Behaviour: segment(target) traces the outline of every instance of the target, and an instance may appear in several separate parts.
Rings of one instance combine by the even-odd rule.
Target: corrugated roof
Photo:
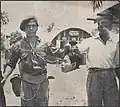
[[[116,18],[115,19],[114,17],[113,22],[118,22],[118,19],[117,18],[120,18],[120,3],[116,3],[118,4],[115,4],[110,7],[108,7],[100,12],[97,13],[97,15],[92,16],[89,18],[86,19],[89,20],[90,20],[94,22],[95,23],[103,18],[108,18],[109,16],[113,16],[118,17]]]
[[[106,9],[103,11],[97,14],[97,15],[102,16],[106,16],[110,15],[115,16],[115,17],[120,18],[120,3],[119,3],[115,5],[111,7],[110,7],[107,9]]]
[[[66,30],[70,28],[77,28],[82,30],[88,33],[90,33],[89,29],[88,31],[87,28],[85,28],[77,26],[66,26],[64,27],[60,27],[58,30],[57,28],[52,30],[53,31],[49,32],[45,31],[47,32],[43,31],[44,32],[41,31],[37,34],[40,35],[40,39],[41,38],[43,42],[51,42],[58,34],[64,30]],[[87,26],[87,25],[86,24],[86,26]]]

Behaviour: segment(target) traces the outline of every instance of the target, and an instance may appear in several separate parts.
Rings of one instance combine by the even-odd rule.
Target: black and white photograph
[[[13,106],[29,107],[50,106],[87,106],[96,107],[109,106],[120,107],[120,81],[119,49],[120,45],[119,43],[120,29],[120,0],[113,1],[95,0],[90,1],[1,1],[1,57],[0,80],[0,107]]]

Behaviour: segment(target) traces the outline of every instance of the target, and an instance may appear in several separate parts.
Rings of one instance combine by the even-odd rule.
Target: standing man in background
[[[116,48],[116,52],[114,58],[115,65],[116,67],[115,71],[117,76],[119,80],[119,106],[120,104],[120,71],[119,58],[119,47],[120,45],[118,41]]]
[[[120,33],[119,28],[119,21],[117,22],[116,20],[112,25],[112,31],[114,34],[113,39],[116,44],[116,50],[114,58],[115,67],[115,71],[118,79],[119,81],[119,107],[120,105],[120,72],[119,59],[119,46],[120,48],[119,39],[119,31]]]
[[[5,37],[4,47],[5,45],[5,60],[9,59],[8,58],[8,50],[10,47],[10,38],[7,34]]]

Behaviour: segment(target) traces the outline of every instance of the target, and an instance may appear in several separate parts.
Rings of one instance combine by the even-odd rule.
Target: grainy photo
[[[1,1],[1,58],[0,81],[0,107],[13,106],[35,107],[44,106],[101,106],[113,106],[117,107],[120,106],[120,75],[119,56],[120,14],[120,0],[112,1],[94,0],[92,1]]]

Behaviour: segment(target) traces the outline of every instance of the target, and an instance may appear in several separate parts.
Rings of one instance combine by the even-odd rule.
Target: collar
[[[95,39],[98,39],[105,45],[104,41],[99,37],[95,37]],[[112,42],[114,41],[110,38],[110,39],[105,43]]]
[[[39,43],[41,42],[41,40],[37,35],[36,38],[36,44],[35,42],[36,46],[40,44]],[[24,41],[31,47],[30,43],[27,37],[24,37],[23,41]]]
[[[36,35],[37,42],[40,42],[42,40],[37,36]],[[27,42],[29,42],[27,38],[28,37],[24,37],[24,40]]]

